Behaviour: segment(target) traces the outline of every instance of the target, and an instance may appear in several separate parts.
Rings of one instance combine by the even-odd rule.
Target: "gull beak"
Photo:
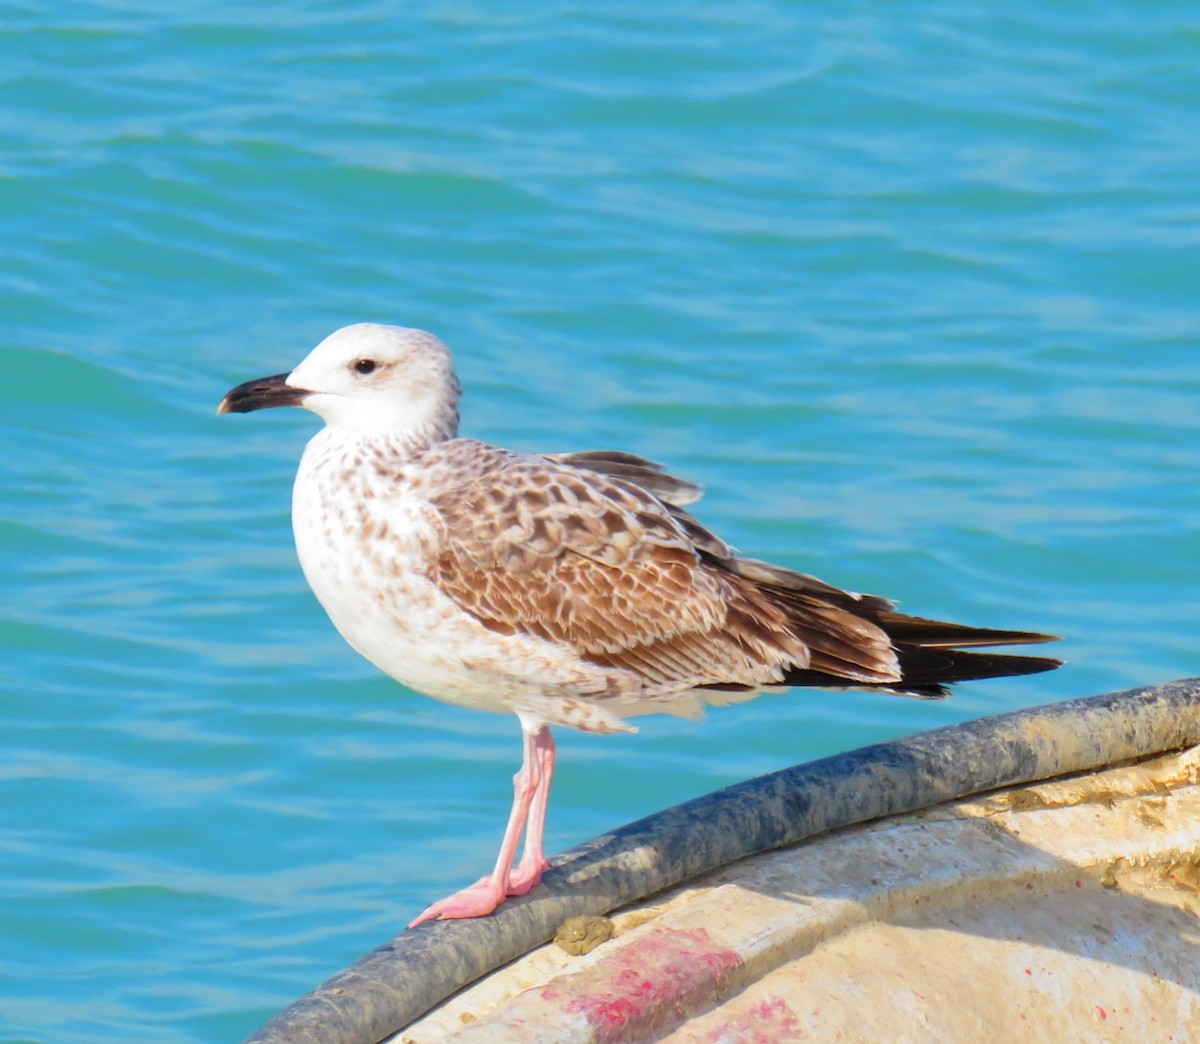
[[[279,374],[243,383],[229,391],[217,407],[217,414],[234,413],[245,413],[265,408],[300,405],[311,392],[286,383],[289,374]]]

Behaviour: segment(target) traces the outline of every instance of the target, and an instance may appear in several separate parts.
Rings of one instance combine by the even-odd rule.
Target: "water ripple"
[[[491,7],[446,2],[401,15],[385,2],[221,5],[204,9],[104,0],[55,12],[18,4],[7,21],[0,74],[3,349],[0,353],[0,562],[8,581],[0,622],[5,828],[0,834],[0,990],[11,1036],[50,1041],[237,1039],[295,995],[392,933],[451,879],[469,881],[492,856],[518,748],[515,723],[409,696],[345,650],[303,584],[290,543],[287,500],[295,461],[315,422],[309,416],[213,417],[231,384],[287,368],[335,325],[368,318],[433,328],[456,349],[467,390],[463,416],[471,433],[527,449],[631,448],[707,485],[701,516],[746,551],[900,598],[909,610],[1062,633],[1069,669],[1037,679],[967,687],[943,705],[828,693],[774,696],[718,713],[708,725],[647,719],[638,737],[567,736],[549,838],[554,849],[735,779],[875,740],[1031,703],[1196,673],[1198,366],[1196,362],[1200,40],[1187,9],[954,8],[820,9],[781,3]]]

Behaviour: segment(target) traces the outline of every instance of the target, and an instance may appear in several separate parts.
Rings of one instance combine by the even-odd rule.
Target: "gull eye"
[[[353,365],[354,370],[361,375],[367,375],[371,373],[376,369],[377,365],[373,359],[367,358],[359,358]]]

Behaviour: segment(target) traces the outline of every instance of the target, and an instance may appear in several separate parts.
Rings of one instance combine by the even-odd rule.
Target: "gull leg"
[[[548,726],[544,725],[534,734],[534,750],[539,770],[539,782],[533,796],[526,828],[525,842],[521,860],[509,875],[507,890],[508,895],[516,896],[525,894],[540,882],[542,872],[551,866],[545,855],[543,846],[545,819],[556,757],[555,745]]]
[[[514,800],[498,857],[492,873],[473,884],[431,905],[409,924],[409,928],[436,918],[455,919],[485,916],[493,912],[509,894],[509,881],[513,861],[522,832],[541,782],[543,761],[539,754],[539,743],[550,742],[550,765],[553,765],[553,747],[548,728],[543,725],[532,727],[522,720],[523,748],[523,765],[514,778]],[[539,824],[537,846],[540,853],[541,828]],[[541,815],[544,819],[545,796],[543,797]],[[529,883],[526,890],[534,885],[535,881]],[[538,740],[544,734],[545,740]]]

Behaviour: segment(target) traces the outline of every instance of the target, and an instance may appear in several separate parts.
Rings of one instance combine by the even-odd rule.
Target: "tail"
[[[1064,661],[1055,658],[987,652],[965,651],[970,648],[1033,644],[1058,640],[1055,636],[1032,632],[978,628],[905,615],[888,608],[865,612],[861,615],[884,630],[895,651],[901,676],[898,681],[877,683],[852,682],[853,686],[931,699],[941,699],[949,695],[949,686],[956,682],[1041,673],[1059,668]],[[786,684],[801,686],[846,686],[847,679],[819,670],[791,670],[785,677]]]
[[[1061,667],[1061,659],[991,652],[990,647],[1044,643],[1058,639],[1054,636],[1033,632],[979,628],[901,614],[888,599],[844,591],[815,578],[758,561],[730,556],[719,563],[724,569],[746,581],[786,614],[789,630],[804,640],[813,652],[808,667],[787,669],[784,685],[872,689],[933,699],[946,698],[953,683],[987,678],[1036,674]],[[975,648],[990,649],[984,652],[966,651]]]

